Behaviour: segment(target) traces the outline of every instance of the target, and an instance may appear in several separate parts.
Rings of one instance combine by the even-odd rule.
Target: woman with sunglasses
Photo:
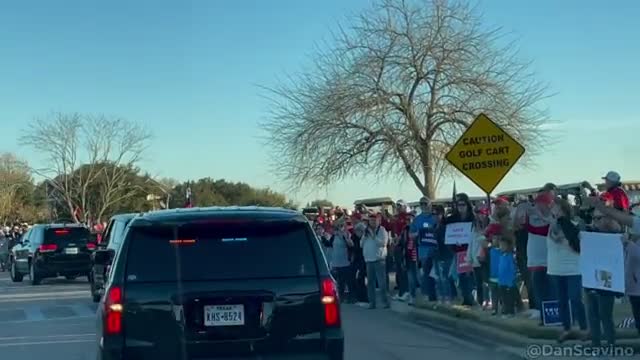
[[[447,296],[446,288],[450,285],[449,280],[453,272],[457,273],[457,265],[454,260],[458,253],[467,253],[468,248],[468,244],[450,245],[445,245],[444,243],[447,225],[455,223],[469,222],[474,223],[475,221],[473,206],[470,201],[468,195],[464,193],[456,194],[456,201],[451,215],[445,219],[444,223],[439,232],[438,241],[442,259],[439,263],[438,271],[438,278],[440,283],[444,278],[448,286],[442,284],[438,287],[443,289]],[[463,301],[461,305],[469,306],[473,306],[474,302],[472,294],[473,278],[472,272],[458,273],[458,282]]]

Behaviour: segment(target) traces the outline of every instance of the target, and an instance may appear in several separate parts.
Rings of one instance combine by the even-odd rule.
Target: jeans
[[[542,270],[530,271],[531,278],[532,282],[533,291],[535,298],[536,304],[535,302],[536,309],[540,310],[540,320],[542,323],[542,302],[552,300],[552,295],[551,295],[549,279],[547,275],[546,269]]]
[[[385,278],[387,278],[386,265],[385,260],[377,260],[379,261],[367,262],[366,261],[367,282],[367,291],[370,307],[375,309],[376,305],[376,280],[379,285],[384,306],[387,307],[391,304],[388,297],[388,290]]]
[[[611,293],[601,291],[587,290],[587,301],[589,326],[591,331],[592,341],[592,346],[601,346],[601,342],[602,336],[608,343],[608,345],[615,345],[615,329],[613,319],[613,311],[615,296]]]
[[[436,273],[438,278],[437,283],[437,294],[438,298],[444,301],[452,300],[452,289],[450,276],[452,261],[452,259],[447,259],[445,260],[440,260],[436,261]]]
[[[412,261],[406,260],[406,269],[408,284],[408,290],[411,297],[415,298],[417,290],[418,284],[418,267],[416,261]],[[433,283],[433,279],[432,280]]]
[[[472,293],[473,287],[473,273],[462,273],[458,275],[459,286],[463,301],[462,300],[462,305],[471,306],[474,304]]]
[[[333,268],[336,274],[338,286],[338,294],[340,299],[352,301],[354,299],[355,293],[354,285],[355,283],[355,279],[353,275],[352,268],[350,265],[345,267],[339,267]],[[348,299],[345,295],[346,291],[345,290],[347,287],[349,290],[349,296]]]
[[[527,251],[526,253],[528,238],[528,232],[525,228],[520,230],[516,231],[516,263],[521,279],[524,283],[528,297],[530,309],[538,309],[534,291],[529,270],[527,266]]]
[[[394,255],[395,274],[395,278],[398,289],[398,295],[401,296],[405,294],[408,290],[408,278],[405,259],[404,258],[404,254],[401,252],[395,252]]]
[[[352,264],[352,272],[355,278],[353,289],[353,296],[357,302],[368,302],[367,287],[365,282],[366,278],[366,266],[364,261],[359,261]]]
[[[518,291],[515,286],[499,286],[499,296],[502,303],[503,304],[502,313],[506,315],[515,315],[516,298],[516,294]]]
[[[437,298],[436,293],[436,281],[430,275],[431,272],[436,261],[434,260],[435,254],[435,249],[429,249],[426,255],[419,260],[422,266],[422,278],[420,284],[421,292],[423,296],[428,297],[428,301],[436,301]]]
[[[491,299],[493,314],[498,314],[499,310],[501,309],[499,292],[500,290],[498,285],[497,282],[489,282],[489,286]]]
[[[640,333],[640,296],[629,296],[629,299],[633,314],[635,322],[635,326],[638,332]]]
[[[486,271],[487,269],[486,263],[481,263],[481,267],[474,267],[474,271],[476,290],[476,299],[478,303],[482,305],[484,303],[487,293],[486,288],[488,279]]]
[[[549,275],[552,283],[559,306],[559,315],[565,331],[571,330],[572,321],[571,316],[577,321],[581,330],[587,330],[585,307],[582,300],[582,282],[581,275],[573,275],[563,276]]]

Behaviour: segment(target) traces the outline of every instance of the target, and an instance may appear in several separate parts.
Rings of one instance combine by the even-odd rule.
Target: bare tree
[[[348,29],[339,29],[329,50],[318,50],[311,69],[267,90],[272,104],[272,116],[263,124],[274,152],[277,173],[298,187],[310,183],[326,185],[348,176],[402,174],[410,177],[422,194],[433,197],[439,180],[448,168],[444,155],[478,113],[484,112],[531,150],[544,139],[543,127],[548,121],[547,112],[538,106],[547,95],[546,87],[536,80],[527,63],[519,60],[515,44],[499,45],[503,39],[501,29],[486,29],[474,9],[461,2],[440,0],[426,1],[381,0],[369,11],[357,17]]]
[[[2,153],[0,156],[0,218],[3,224],[6,224],[8,216],[13,213],[17,206],[16,201],[16,196],[19,189],[32,181],[29,169],[27,163],[17,158],[14,154],[8,153]]]
[[[35,169],[36,173],[46,178],[53,190],[50,195],[56,203],[62,204],[68,209],[74,221],[78,222],[101,218],[107,209],[116,203],[139,193],[139,189],[131,185],[128,176],[139,161],[151,136],[147,130],[136,124],[123,119],[97,115],[89,115],[56,113],[44,119],[36,119],[20,139],[22,144],[30,146],[46,156],[48,166],[41,169]]]

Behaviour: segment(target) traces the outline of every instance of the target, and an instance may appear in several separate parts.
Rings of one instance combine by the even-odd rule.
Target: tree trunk
[[[434,177],[434,168],[433,164],[431,151],[429,143],[426,147],[424,159],[423,164],[423,172],[424,180],[423,195],[427,197],[432,200],[435,199],[436,193]]]

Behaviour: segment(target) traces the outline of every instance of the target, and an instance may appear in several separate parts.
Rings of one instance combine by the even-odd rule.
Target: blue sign
[[[555,300],[553,301],[542,301],[542,308],[543,324],[546,326],[555,326],[562,325],[561,318],[559,312],[559,302]],[[569,304],[570,319],[572,319],[572,315],[571,304]]]

